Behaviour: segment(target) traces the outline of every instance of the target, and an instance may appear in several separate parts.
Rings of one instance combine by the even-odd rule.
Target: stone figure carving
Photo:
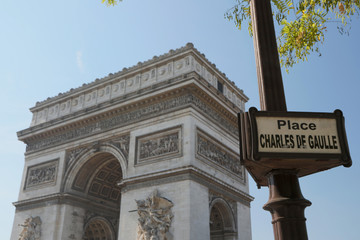
[[[84,148],[78,148],[68,151],[67,150],[66,157],[66,165],[68,166],[78,157],[80,153],[86,149],[86,148],[82,147]]]
[[[46,183],[54,182],[56,177],[57,167],[57,161],[51,164],[47,164],[44,166],[42,166],[34,168],[29,168],[28,173],[26,185],[26,187],[30,187]]]
[[[35,217],[31,217],[26,219],[24,223],[25,224],[20,224],[18,225],[23,227],[23,229],[19,236],[19,240],[40,240],[41,234],[41,220],[39,216]]]
[[[111,141],[111,143],[119,149],[124,155],[126,159],[128,159],[129,151],[129,149],[130,135],[124,135],[117,139]]]
[[[197,142],[197,152],[199,155],[217,163],[222,166],[236,174],[237,174],[241,177],[243,177],[243,168],[241,165],[240,161],[232,154],[225,150],[217,144],[214,143],[205,138],[198,133]]]
[[[137,240],[168,240],[168,232],[171,225],[172,220],[173,216],[171,209],[173,207],[173,203],[169,200],[159,195],[156,189],[146,200],[135,200],[137,204],[137,211],[139,215],[138,222],[138,233]]]
[[[158,156],[170,153],[178,152],[179,150],[179,136],[177,131],[176,133],[172,133],[164,136],[147,140],[140,141],[140,156],[139,154],[140,159],[144,159],[146,158]]]

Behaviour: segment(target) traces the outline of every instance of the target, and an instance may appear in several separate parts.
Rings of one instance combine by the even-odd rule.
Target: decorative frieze
[[[139,216],[138,221],[138,225],[137,240],[148,240],[152,239],[161,240],[167,240],[169,239],[168,235],[169,229],[171,225],[173,216],[171,209],[173,207],[173,203],[169,200],[165,198],[160,196],[156,189],[147,199],[143,200],[135,200],[137,204],[137,211]]]
[[[211,119],[237,137],[237,128],[236,124],[230,122],[219,113],[205,103],[199,98],[192,94],[187,94],[153,104],[124,113],[119,113],[105,119],[100,119],[96,122],[78,127],[77,128],[68,130],[59,134],[27,141],[27,152],[39,150],[72,141],[115,128],[121,127],[126,125],[144,120],[153,117],[168,113],[186,106],[192,106],[198,109],[210,119]]]
[[[182,155],[181,127],[176,127],[178,128],[166,130],[161,132],[153,133],[149,135],[138,137],[136,141],[137,151],[137,155],[136,162],[137,164],[161,160],[167,158],[174,157],[178,157]]]
[[[34,187],[40,186],[42,185],[55,184],[58,168],[58,160],[52,160],[41,164],[29,167],[27,171],[26,183],[25,184],[25,189],[28,189]]]
[[[197,157],[206,161],[210,161],[231,172],[235,174],[239,177],[244,180],[244,168],[241,164],[238,154],[235,153],[216,140],[212,138],[200,130],[198,128],[197,133]]]
[[[23,227],[23,229],[20,234],[19,236],[19,240],[40,240],[41,238],[41,226],[42,222],[39,216],[35,217],[30,217],[25,220],[24,224],[17,225]]]

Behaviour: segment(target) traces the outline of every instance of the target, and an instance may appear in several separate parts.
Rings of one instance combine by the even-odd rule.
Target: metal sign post
[[[261,110],[276,111],[285,111],[287,110],[284,90],[278,54],[270,0],[252,0],[250,4],[253,30],[255,57],[256,61]],[[304,214],[305,207],[310,206],[311,202],[305,199],[302,195],[296,171],[274,170],[268,173],[269,201],[264,205],[264,209],[271,212],[272,217],[272,221],[275,240],[308,240]]]
[[[279,60],[278,54],[272,13],[271,8],[270,0],[251,0],[251,15],[253,31],[255,55],[257,71],[261,110],[266,111],[279,111],[286,112],[287,110]],[[268,201],[263,208],[271,213],[275,240],[308,240],[304,214],[304,209],[312,204],[302,196],[296,168],[291,169],[273,169],[266,174],[270,195]],[[260,165],[255,164],[246,166],[260,187],[261,185],[257,180],[258,176],[250,169],[265,169]]]

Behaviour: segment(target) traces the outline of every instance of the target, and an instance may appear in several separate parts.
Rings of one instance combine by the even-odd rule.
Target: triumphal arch
[[[11,240],[25,239],[62,240],[68,239],[149,240],[205,240],[212,239],[251,240],[250,215],[250,203],[253,199],[248,193],[248,176],[239,159],[237,113],[243,111],[248,97],[210,62],[191,43],[183,47],[107,76],[38,103],[31,110],[33,116],[30,127],[18,132],[18,138],[26,144],[25,163],[19,198],[15,203],[16,211]]]

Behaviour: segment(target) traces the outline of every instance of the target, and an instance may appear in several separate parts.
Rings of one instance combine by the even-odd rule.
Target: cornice
[[[71,121],[76,121],[77,118],[82,118],[85,114],[87,117],[84,122],[90,121],[94,118],[102,116],[102,111],[108,109],[112,109],[104,114],[109,114],[133,107],[144,103],[155,102],[159,97],[162,98],[161,93],[153,99],[150,98],[143,101],[134,102],[133,104],[128,104],[128,102],[136,101],[136,99],[145,95],[150,94],[163,89],[169,87],[169,83],[174,83],[180,81],[185,81],[190,79],[197,75],[196,73],[190,73],[188,74],[179,76],[169,80],[165,82],[161,82],[145,89],[142,89],[136,92],[129,93],[125,95],[119,97],[108,102],[101,103],[91,107],[86,108],[82,110],[47,122],[39,124],[17,132],[19,140],[23,140],[23,137],[29,134],[36,132],[45,130],[50,127],[58,129],[58,125],[63,125],[62,129],[66,128],[65,124],[71,126]],[[120,104],[126,104],[124,107],[115,107]],[[83,121],[77,122],[78,123],[83,123]],[[176,89],[175,92],[179,92]]]
[[[51,194],[33,198],[19,201],[12,203],[16,207],[16,211],[23,211],[27,210],[46,206],[58,204],[68,204],[81,207],[88,206],[90,208],[97,209],[101,208],[102,212],[107,213],[111,215],[114,214],[114,208],[120,208],[117,205],[112,203],[113,206],[110,206],[108,202],[97,202],[91,199],[86,199],[82,197],[71,194],[65,193],[54,193],[56,194]]]
[[[152,186],[154,183],[159,184],[163,184],[187,180],[192,180],[207,187],[212,191],[218,192],[232,199],[240,202],[248,206],[254,199],[252,196],[241,190],[199,169],[193,166],[187,166],[140,176],[136,176],[122,180],[119,184],[123,193],[148,186]],[[73,194],[65,193],[54,193],[56,194],[51,194],[15,202],[12,204],[16,207],[16,211],[23,211],[36,208],[60,204],[68,204],[81,207],[87,206],[91,209],[97,209],[101,208],[102,212],[111,215],[114,211],[115,205],[111,206],[104,202],[98,202],[91,199],[87,199]]]
[[[139,70],[143,70],[145,68],[160,62],[164,60],[169,60],[173,57],[183,53],[191,51],[195,53],[197,57],[201,59],[214,69],[221,77],[225,79],[230,83],[241,93],[245,101],[248,101],[248,97],[244,94],[242,89],[240,89],[236,86],[234,82],[228,79],[225,73],[221,72],[216,66],[216,65],[208,60],[205,55],[196,49],[193,44],[189,42],[184,46],[174,50],[172,49],[168,52],[159,56],[155,56],[151,59],[142,62],[138,62],[137,64],[127,68],[125,66],[122,70],[115,73],[110,73],[106,76],[102,78],[97,78],[92,82],[83,84],[79,87],[73,88],[66,92],[60,93],[56,96],[52,97],[49,97],[45,100],[36,102],[36,105],[30,109],[32,111],[49,103],[54,101],[80,92],[87,89],[101,85],[108,81],[115,80],[120,77],[122,77],[129,73],[133,73]]]
[[[224,89],[222,93],[228,100],[243,110],[248,98],[234,83],[227,78],[225,74],[219,71],[214,64],[211,62],[190,43],[185,46],[176,50],[171,50],[167,53],[144,62],[140,62],[136,65],[129,68],[125,68],[121,71],[114,74],[110,74],[106,77],[94,81],[77,88],[50,98],[41,102],[36,103],[36,106],[30,109],[34,113],[30,127],[36,126],[73,116],[75,114],[94,109],[99,105],[109,105],[118,98],[125,98],[126,96],[140,93],[150,86],[169,81],[170,79],[195,72],[208,82],[208,85],[217,88],[220,82]]]
[[[196,110],[231,135],[237,138],[237,122],[236,113],[240,110],[237,108],[233,109],[231,104],[226,105],[219,101],[213,101],[209,95],[209,91],[201,86],[198,81],[192,80],[186,84],[147,98],[132,102],[128,102],[108,111],[86,117],[79,117],[77,121],[73,121],[59,126],[51,125],[46,128],[34,127],[20,133],[18,138],[27,144],[27,154],[81,139],[97,134],[100,134],[113,129],[130,125],[151,118],[190,107]]]
[[[215,177],[196,167],[191,165],[182,167],[169,170],[166,170],[148,174],[144,174],[140,176],[135,176],[125,179],[121,180],[118,184],[122,189],[122,193],[129,191],[150,186],[175,182],[186,180],[192,180],[197,182],[211,189],[229,196],[233,199],[241,202],[249,206],[250,206],[250,202],[254,200],[252,196],[245,192]]]

